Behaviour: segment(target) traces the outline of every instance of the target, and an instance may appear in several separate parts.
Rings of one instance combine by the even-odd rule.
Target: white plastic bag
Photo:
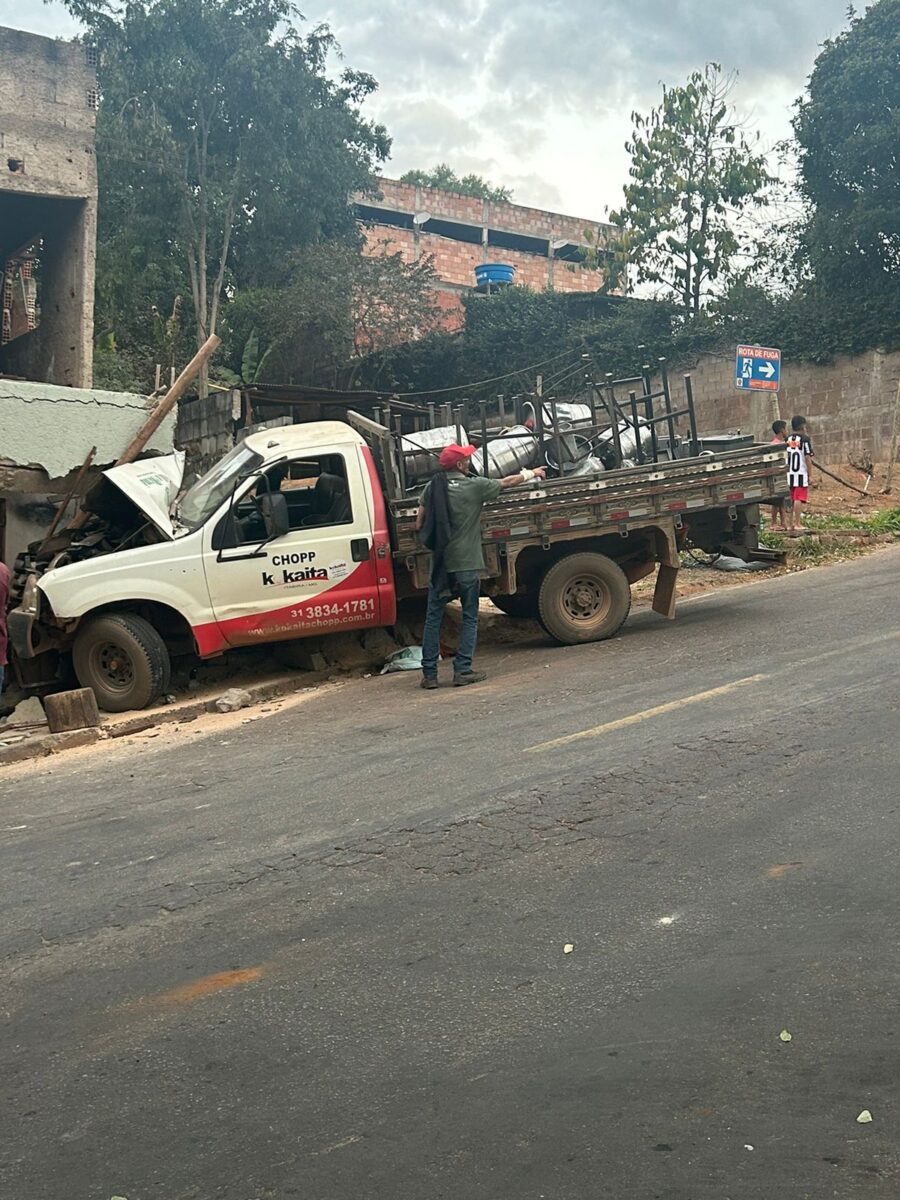
[[[422,671],[422,646],[412,646],[399,649],[390,655],[380,673],[381,675],[405,671]]]

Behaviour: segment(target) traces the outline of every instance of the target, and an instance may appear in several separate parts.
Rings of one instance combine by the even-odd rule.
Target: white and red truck
[[[398,601],[426,590],[430,559],[414,532],[417,497],[404,479],[399,437],[376,421],[351,412],[346,420],[284,426],[249,435],[179,497],[183,456],[150,459],[111,469],[88,505],[94,516],[75,533],[60,535],[21,556],[15,575],[9,629],[19,681],[29,691],[53,690],[71,663],[79,683],[94,689],[101,709],[119,711],[147,706],[168,690],[173,655],[215,656],[229,649],[394,624]],[[777,557],[758,545],[759,503],[778,499],[786,493],[783,455],[774,446],[755,444],[741,449],[553,479],[507,490],[483,511],[484,593],[511,616],[535,616],[556,641],[567,644],[608,639],[622,626],[630,607],[630,585],[658,569],[654,609],[671,618],[680,553],[686,545],[747,558]]]

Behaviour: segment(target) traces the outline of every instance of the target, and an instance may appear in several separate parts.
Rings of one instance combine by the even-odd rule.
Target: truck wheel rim
[[[122,647],[110,642],[104,642],[95,647],[92,657],[95,671],[104,684],[112,690],[127,691],[134,683],[134,674],[132,661]]]
[[[569,581],[563,593],[563,606],[569,618],[579,621],[592,621],[606,617],[610,606],[610,594],[604,583],[596,577],[580,576]]]

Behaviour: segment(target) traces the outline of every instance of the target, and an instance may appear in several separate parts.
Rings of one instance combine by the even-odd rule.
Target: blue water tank
[[[512,264],[492,263],[484,263],[475,267],[476,284],[480,288],[485,288],[489,286],[508,285],[512,283],[516,268]]]

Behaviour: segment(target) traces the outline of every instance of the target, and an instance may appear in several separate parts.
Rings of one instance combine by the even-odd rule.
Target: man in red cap
[[[432,551],[432,567],[422,651],[423,688],[430,690],[438,687],[439,637],[444,610],[449,599],[458,594],[462,605],[463,623],[458,650],[454,662],[454,687],[481,682],[486,675],[472,670],[472,659],[476,648],[481,572],[485,566],[482,545],[481,515],[484,504],[496,499],[505,488],[544,478],[544,468],[524,469],[518,474],[497,480],[470,474],[471,458],[477,448],[453,444],[444,448],[439,455],[440,470],[426,486],[417,516],[417,529],[421,531],[423,543]]]

